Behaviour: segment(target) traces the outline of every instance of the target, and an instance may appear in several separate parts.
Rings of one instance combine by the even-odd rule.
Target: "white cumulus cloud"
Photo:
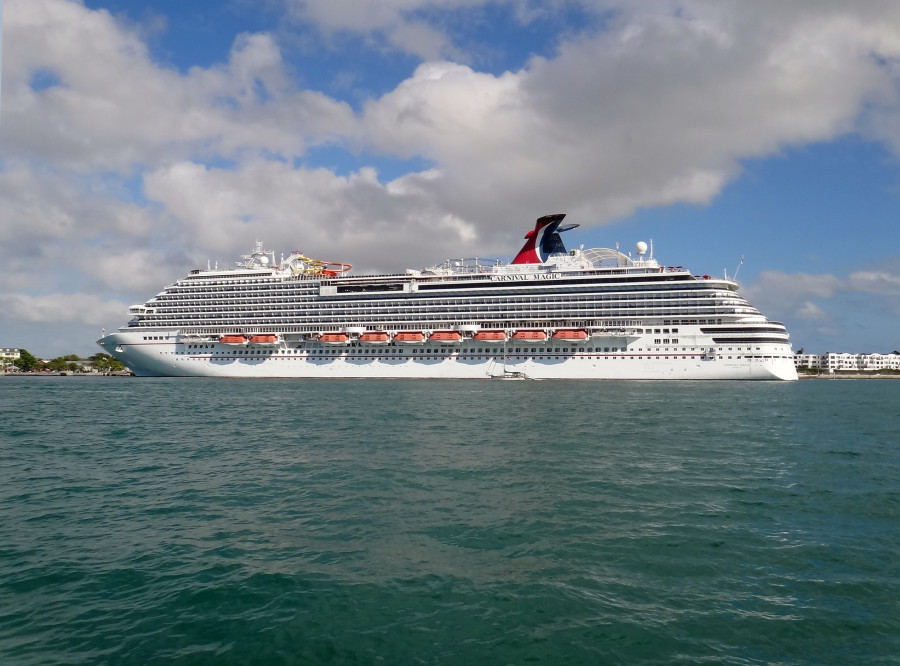
[[[128,305],[118,301],[106,300],[96,294],[74,293],[53,293],[37,296],[30,296],[23,294],[0,294],[0,318],[8,320],[18,320],[24,322],[54,324],[73,322],[92,325],[107,321],[120,321],[127,312]]]

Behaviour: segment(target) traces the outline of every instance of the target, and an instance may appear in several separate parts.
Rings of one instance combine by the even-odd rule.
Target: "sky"
[[[562,212],[580,226],[563,237],[569,246],[633,248],[637,241],[651,241],[660,264],[686,266],[696,273],[737,275],[744,293],[768,318],[786,323],[795,351],[885,353],[900,349],[900,7],[897,1],[759,0],[191,0],[0,0],[3,13],[0,151],[0,346],[25,348],[40,357],[96,353],[95,339],[127,322],[129,305],[143,302],[194,268],[229,265],[259,240],[279,255],[295,249],[325,260],[353,263],[355,272],[389,272],[432,265],[450,257],[513,257],[539,215]]]

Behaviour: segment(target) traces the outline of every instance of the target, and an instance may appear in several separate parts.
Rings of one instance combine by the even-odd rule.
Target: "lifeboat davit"
[[[481,342],[492,343],[503,343],[507,341],[507,334],[505,330],[481,330],[474,335],[474,340]]]
[[[433,342],[441,344],[456,344],[462,341],[462,335],[459,331],[443,330],[433,332],[429,337],[429,342]]]
[[[335,345],[340,345],[347,344],[349,340],[349,335],[342,332],[327,332],[320,335],[319,334],[318,341],[324,344]]]
[[[515,340],[544,341],[547,339],[547,335],[545,331],[541,330],[517,330],[512,337]]]
[[[394,342],[404,344],[419,344],[424,342],[425,338],[424,332],[418,331],[397,332],[394,337]]]
[[[360,341],[371,344],[387,344],[390,340],[389,334],[383,331],[376,331],[370,332],[363,333],[360,337]]]
[[[552,336],[552,340],[563,341],[583,341],[587,340],[588,336],[587,332],[582,329],[561,329],[554,332]]]
[[[228,334],[226,335],[222,335],[219,340],[220,343],[228,345],[243,345],[247,344],[247,337],[242,334]]]
[[[278,336],[275,334],[252,334],[249,340],[250,344],[265,345],[274,345],[278,343]]]

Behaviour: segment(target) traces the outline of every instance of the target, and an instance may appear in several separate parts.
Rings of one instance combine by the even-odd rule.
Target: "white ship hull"
[[[706,380],[795,380],[797,376],[790,349],[771,345],[738,358],[736,352],[709,353],[708,347],[687,347],[683,350],[604,352],[592,345],[529,344],[527,352],[509,348],[494,349],[468,341],[456,346],[428,345],[412,348],[408,345],[383,345],[332,347],[325,345],[234,348],[214,342],[196,350],[177,340],[177,333],[171,332],[168,340],[145,341],[133,333],[116,333],[99,340],[102,347],[121,360],[138,376],[225,377],[234,378],[403,378],[486,379],[506,371],[524,372],[529,379]]]

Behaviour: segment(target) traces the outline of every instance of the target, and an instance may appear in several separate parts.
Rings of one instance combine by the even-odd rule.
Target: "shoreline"
[[[822,380],[861,379],[885,380],[900,379],[900,374],[858,373],[846,372],[848,373],[818,374],[798,374],[798,380]],[[68,371],[56,372],[8,372],[0,371],[0,377],[6,376],[11,377],[53,377],[64,376],[87,377],[134,377],[134,373],[128,372],[104,373],[80,373]]]
[[[82,373],[62,371],[60,372],[4,372],[0,371],[0,377],[4,376],[11,377],[52,377],[65,376],[88,377],[134,377],[133,373],[129,372],[103,373]]]
[[[798,379],[803,380],[818,380],[847,379],[900,379],[900,374],[891,374],[867,373],[841,372],[843,373],[823,374],[798,374]]]

